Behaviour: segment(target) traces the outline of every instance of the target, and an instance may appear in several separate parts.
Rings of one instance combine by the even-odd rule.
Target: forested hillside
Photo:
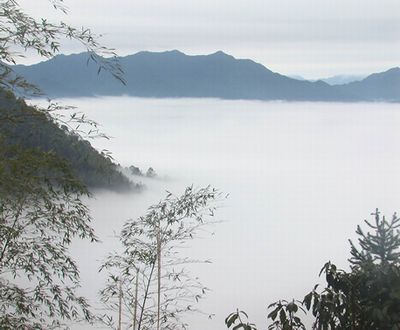
[[[17,145],[23,148],[32,148],[47,152],[52,152],[64,159],[70,164],[75,176],[90,188],[103,188],[115,190],[122,190],[139,189],[140,186],[131,182],[128,178],[118,171],[117,166],[108,158],[104,154],[99,152],[92,147],[89,141],[83,139],[65,126],[57,124],[45,114],[26,104],[24,100],[16,98],[11,92],[0,89],[0,138],[8,145]]]

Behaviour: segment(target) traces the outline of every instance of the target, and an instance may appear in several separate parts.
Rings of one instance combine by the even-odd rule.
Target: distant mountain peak
[[[329,86],[329,84],[323,80],[321,79],[317,80],[314,82],[314,83],[321,86]]]
[[[213,53],[209,54],[211,55],[218,56],[232,56],[227,54],[221,50],[218,51],[217,51]]]
[[[226,53],[220,50],[218,51],[217,51],[208,55],[208,56],[215,57],[225,58],[234,59],[234,57],[233,56]]]
[[[178,55],[182,55],[186,56],[187,55],[182,52],[178,50],[174,49],[175,50],[164,51],[166,52],[161,52],[161,54],[165,53],[163,54]]]

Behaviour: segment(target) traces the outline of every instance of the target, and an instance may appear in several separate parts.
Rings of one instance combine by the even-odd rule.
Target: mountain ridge
[[[23,76],[29,81],[38,85],[49,97],[114,96],[125,95],[141,97],[212,97],[224,99],[242,99],[304,101],[387,101],[400,102],[400,68],[392,68],[384,72],[372,74],[360,81],[339,85],[331,85],[320,80],[314,82],[294,79],[273,71],[261,64],[248,59],[238,59],[221,51],[206,55],[187,55],[177,50],[161,52],[144,51],[118,58],[125,73],[126,87],[104,72],[97,74],[97,69],[94,63],[87,64],[88,53],[65,55],[58,55],[50,60],[27,66],[18,65],[13,67],[14,71]]]

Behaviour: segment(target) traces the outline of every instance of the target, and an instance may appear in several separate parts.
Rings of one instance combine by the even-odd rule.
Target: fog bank
[[[202,303],[203,310],[217,315],[211,320],[197,315],[190,319],[190,329],[225,329],[224,318],[237,308],[245,309],[261,330],[266,328],[267,305],[278,299],[302,298],[317,282],[320,268],[329,260],[344,268],[349,252],[348,238],[354,237],[356,226],[378,206],[388,216],[400,208],[400,147],[400,106],[395,104],[293,103],[180,99],[99,98],[95,99],[61,100],[65,103],[76,105],[91,118],[101,123],[105,132],[114,138],[110,140],[97,139],[91,142],[98,148],[111,150],[114,158],[124,166],[134,165],[146,170],[151,165],[160,176],[155,180],[143,179],[148,188],[141,194],[124,195],[105,192],[97,193],[90,203],[93,211],[94,225],[103,243],[95,246],[79,243],[74,246],[74,254],[80,258],[84,291],[94,300],[102,278],[97,275],[98,260],[111,250],[118,248],[112,232],[118,232],[126,219],[142,215],[150,204],[158,202],[166,189],[179,194],[188,185],[202,186],[209,184],[230,195],[217,212],[217,219],[224,221],[212,229],[215,234],[195,241],[188,254],[212,259],[213,264],[196,266],[194,271],[212,291]]]

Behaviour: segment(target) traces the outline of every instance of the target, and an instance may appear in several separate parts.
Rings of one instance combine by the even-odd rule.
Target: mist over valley
[[[254,322],[261,328],[265,325],[265,306],[270,302],[283,298],[300,297],[318,281],[317,273],[328,260],[344,266],[349,256],[347,238],[353,238],[356,226],[377,207],[388,213],[392,212],[400,192],[399,155],[398,148],[400,136],[396,123],[400,120],[399,105],[380,103],[349,104],[345,103],[299,103],[244,101],[227,101],[212,99],[150,99],[123,97],[97,98],[63,99],[63,103],[76,105],[90,117],[103,124],[105,132],[114,138],[109,140],[97,139],[92,142],[98,149],[112,150],[114,159],[124,166],[134,164],[141,168],[153,167],[159,173],[156,179],[140,178],[147,188],[142,193],[124,194],[103,191],[95,193],[95,198],[89,201],[95,220],[93,224],[103,243],[94,245],[80,243],[73,249],[82,270],[83,292],[90,297],[96,306],[96,294],[101,284],[97,272],[100,259],[120,245],[113,235],[120,230],[124,221],[144,214],[147,207],[164,198],[166,189],[179,195],[187,185],[202,186],[210,184],[228,195],[216,212],[216,219],[223,221],[209,229],[214,235],[205,234],[184,251],[188,255],[212,260],[211,264],[193,266],[193,272],[212,290],[199,305],[205,312],[216,315],[211,321],[205,315],[189,316],[190,328],[196,330],[207,328],[224,330],[223,320],[236,306],[246,310]]]

